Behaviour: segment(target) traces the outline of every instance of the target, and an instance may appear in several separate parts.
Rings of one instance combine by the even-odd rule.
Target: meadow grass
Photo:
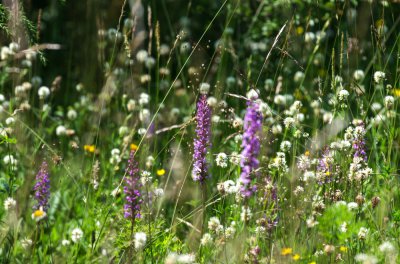
[[[376,1],[220,0],[216,1],[130,0],[113,1],[91,0],[84,4],[72,1],[51,0],[47,2],[4,1],[0,6],[1,51],[0,73],[0,259],[2,263],[359,263],[398,263],[400,217],[399,190],[399,103],[400,5],[394,1]]]

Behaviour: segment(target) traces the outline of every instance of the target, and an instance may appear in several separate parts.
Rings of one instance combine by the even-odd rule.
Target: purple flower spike
[[[243,149],[241,155],[242,156],[240,166],[241,164],[241,170],[240,181],[242,185],[241,192],[244,197],[248,197],[252,195],[256,190],[256,186],[251,184],[255,174],[254,171],[258,168],[259,164],[257,157],[259,153],[260,149],[260,135],[262,127],[262,116],[259,110],[259,105],[254,101],[249,101],[244,120],[244,131],[242,141],[242,147]]]
[[[33,189],[35,194],[34,195],[35,199],[37,203],[33,207],[34,210],[37,210],[42,207],[45,212],[47,210],[49,206],[48,202],[50,197],[50,182],[47,163],[44,161],[41,165],[40,169],[37,175],[36,176],[36,182]]]
[[[206,158],[208,148],[211,144],[211,109],[207,102],[207,97],[205,94],[201,94],[197,106],[196,119],[197,125],[196,130],[196,137],[194,141],[194,153],[193,158],[194,162],[192,174],[193,181],[199,181],[202,185],[208,176],[208,170]]]
[[[355,128],[355,136],[352,147],[353,147],[354,153],[354,157],[358,157],[362,159],[365,163],[367,161],[366,144],[365,139],[364,137],[366,132],[364,127],[363,124],[361,124]]]
[[[128,165],[126,169],[125,183],[124,190],[126,202],[124,206],[124,218],[131,218],[132,221],[136,219],[141,217],[140,212],[140,205],[142,202],[140,190],[141,185],[139,179],[139,174],[138,163],[134,159],[134,151],[131,151],[130,156],[128,160]]]

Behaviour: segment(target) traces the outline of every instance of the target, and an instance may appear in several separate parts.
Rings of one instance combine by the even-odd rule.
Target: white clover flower
[[[10,126],[14,124],[15,123],[15,119],[12,117],[8,117],[5,122],[8,126]]]
[[[380,84],[378,83],[382,83],[385,80],[386,76],[384,72],[380,71],[376,71],[374,74],[374,79],[375,83]]]
[[[147,69],[152,69],[154,66],[156,62],[154,58],[152,57],[147,57],[145,60],[145,65]]]
[[[382,109],[382,105],[380,103],[376,102],[375,102],[371,104],[371,110],[375,112],[377,112]]]
[[[1,60],[6,60],[10,57],[9,56],[13,55],[13,53],[9,47],[4,46],[4,47],[1,48]]]
[[[18,43],[14,42],[11,42],[9,45],[9,47],[12,52],[16,52],[18,51],[20,47]]]
[[[222,168],[226,168],[228,165],[228,156],[224,153],[219,153],[218,155],[217,153],[216,162],[217,166],[221,167]]]
[[[229,161],[234,164],[237,165],[239,165],[241,160],[241,156],[242,157],[239,153],[235,152],[232,152],[230,156],[230,157]]]
[[[71,239],[73,243],[77,243],[82,239],[83,235],[83,231],[81,229],[77,227],[78,228],[74,228],[71,232]]]
[[[347,204],[347,208],[350,210],[354,210],[358,208],[358,204],[355,202],[351,202]]]
[[[275,95],[274,99],[274,103],[278,105],[286,105],[286,97],[282,95],[278,94],[279,95]]]
[[[376,264],[378,263],[378,259],[374,256],[373,255],[369,255],[362,253],[358,254],[354,258],[356,262],[361,262],[363,264]]]
[[[243,126],[243,119],[239,117],[235,117],[235,118],[232,123],[232,126],[235,128],[239,128]]]
[[[120,155],[120,150],[116,148],[115,148],[111,150],[111,154],[112,156],[116,156]]]
[[[255,89],[251,89],[247,94],[246,97],[250,100],[254,100],[258,99],[258,93]]]
[[[139,62],[144,63],[148,57],[148,52],[145,50],[139,50],[136,55],[136,58]]]
[[[13,210],[16,206],[16,202],[12,197],[8,197],[4,202],[4,207],[6,211],[9,211]]]
[[[305,75],[304,72],[300,71],[297,71],[294,76],[294,81],[297,83],[299,83],[304,80]]]
[[[205,95],[209,93],[210,88],[210,84],[206,83],[201,83],[200,85],[200,89],[199,89],[201,94]]]
[[[291,141],[282,141],[280,145],[280,150],[284,152],[285,152],[289,151],[292,145],[290,142]]]
[[[242,221],[245,222],[250,220],[252,216],[252,213],[249,207],[247,206],[243,206],[242,209],[240,216]]]
[[[387,241],[383,242],[379,247],[379,250],[384,253],[392,253],[396,251],[394,250],[396,250],[394,246],[391,242]]]
[[[234,138],[234,142],[236,143],[240,143],[242,140],[242,135],[240,134],[236,135]]]
[[[339,101],[343,101],[347,100],[348,96],[349,96],[349,92],[347,90],[343,89],[339,91],[338,96]]]
[[[311,180],[315,179],[316,176],[314,172],[312,171],[306,171],[303,176],[303,181],[308,182]]]
[[[130,112],[134,111],[136,106],[136,101],[134,99],[130,99],[127,104],[127,110]]]
[[[211,119],[212,122],[215,123],[219,123],[221,118],[220,117],[219,115],[213,115]]]
[[[394,103],[394,97],[392,96],[386,96],[384,99],[384,103],[386,108],[388,108],[388,109],[392,107]]]
[[[68,119],[73,120],[75,120],[77,117],[77,113],[74,109],[70,109],[67,113],[67,115]]]
[[[150,110],[145,108],[141,110],[139,114],[139,117],[140,121],[145,122],[149,122],[150,120],[150,115],[151,117]]]
[[[364,71],[359,69],[357,70],[355,70],[353,74],[353,78],[357,81],[360,81],[364,79],[365,75]]]
[[[141,93],[139,97],[139,104],[143,106],[143,105],[147,105],[148,104],[150,100],[150,96],[146,93]]]
[[[226,180],[228,181],[223,182],[223,187],[226,193],[231,194],[237,193],[239,189],[237,185],[234,181],[230,180]]]
[[[63,245],[61,246],[66,246],[70,245],[71,242],[69,240],[65,239],[63,239],[61,243]]]
[[[329,123],[331,122],[333,118],[333,114],[330,112],[325,112],[323,115],[323,122],[325,123]]]
[[[218,103],[217,99],[215,97],[211,96],[207,98],[207,102],[210,107],[216,107]]]
[[[42,100],[47,98],[50,94],[50,89],[48,87],[44,86],[43,86],[39,88],[38,93],[40,99],[42,99]]]
[[[282,130],[282,126],[279,124],[272,126],[272,132],[274,135],[281,134],[283,129]]]
[[[208,222],[208,228],[211,230],[215,231],[218,227],[219,225],[220,227],[220,222],[218,218],[216,217],[211,217]]]
[[[312,228],[319,224],[319,222],[314,219],[315,218],[311,216],[311,217],[306,220],[306,223],[308,228]]]
[[[180,47],[180,52],[183,53],[187,53],[191,48],[191,46],[189,42],[183,42]]]
[[[314,41],[316,37],[315,34],[316,33],[310,32],[306,32],[304,36],[305,36],[305,41],[306,43],[310,43]]]
[[[16,166],[18,162],[17,161],[14,157],[14,156],[10,154],[5,156],[4,155],[3,161],[5,165],[10,164],[14,166]]]
[[[160,49],[160,55],[164,56],[169,54],[170,50],[169,46],[166,44],[161,44]]]
[[[295,119],[291,117],[286,117],[283,122],[286,128],[289,128],[294,126],[295,124]]]
[[[206,246],[211,245],[213,243],[213,239],[211,235],[212,234],[206,233],[205,233],[201,239],[200,243],[202,244],[200,245]]]
[[[358,238],[361,240],[365,240],[367,235],[369,231],[367,228],[363,227],[361,227],[358,233]]]
[[[158,188],[154,190],[154,194],[156,198],[162,197],[164,194],[164,190],[162,188]]]
[[[138,133],[141,137],[142,136],[146,134],[147,129],[145,128],[139,128]]]
[[[180,254],[182,255],[178,255],[177,259],[177,263],[182,264],[191,264],[195,262],[195,255],[193,254]]]
[[[343,233],[346,233],[347,231],[347,223],[345,222],[341,224],[339,228],[339,231]]]
[[[304,188],[301,186],[297,186],[294,191],[293,191],[295,196],[297,196],[304,192]]]
[[[136,232],[134,236],[134,246],[136,250],[142,249],[145,245],[147,241],[147,235],[143,232]]]
[[[56,128],[56,135],[59,136],[63,136],[67,134],[67,129],[64,127],[66,126],[60,125]]]

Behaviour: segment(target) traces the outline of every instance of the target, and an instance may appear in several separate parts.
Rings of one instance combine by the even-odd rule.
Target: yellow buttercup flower
[[[300,259],[300,255],[298,254],[296,254],[291,258],[296,261]]]
[[[304,32],[304,28],[302,26],[298,26],[296,29],[296,33],[299,35],[303,34]]]
[[[96,149],[94,145],[84,145],[84,150],[90,153],[94,153]]]
[[[310,151],[307,150],[304,155],[306,156],[310,156]]]
[[[166,171],[164,169],[161,169],[157,170],[157,175],[159,176],[163,176],[164,175]]]
[[[348,248],[344,246],[340,246],[340,251],[345,252],[349,251],[348,250]]]
[[[136,144],[132,143],[131,145],[130,143],[130,148],[132,151],[136,151],[138,148],[138,146]]]
[[[285,256],[288,255],[292,254],[292,248],[283,248],[281,252],[281,255]]]
[[[398,89],[394,89],[393,94],[395,95],[393,96],[400,97],[400,88],[396,88]]]
[[[313,261],[308,264],[317,264],[315,263],[317,262]]]

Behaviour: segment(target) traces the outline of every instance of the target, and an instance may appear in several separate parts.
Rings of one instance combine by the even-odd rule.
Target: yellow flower
[[[348,248],[344,246],[340,246],[340,251],[345,252],[347,252]]]
[[[159,176],[163,176],[164,175],[166,171],[164,169],[161,169],[157,170],[157,175]]]
[[[132,151],[136,151],[138,148],[138,146],[136,144],[132,143],[131,145],[130,143],[130,148]]]
[[[304,32],[304,28],[302,26],[298,26],[296,29],[296,33],[299,35],[303,34]]]
[[[300,255],[298,254],[296,254],[291,258],[296,261],[300,259]]]
[[[394,96],[399,97],[400,97],[400,88],[394,89],[394,93],[393,91],[394,95]]]
[[[328,170],[326,173],[325,171],[325,175],[328,176],[331,174]]]
[[[310,156],[310,151],[307,150],[304,155],[306,156]]]
[[[283,248],[281,252],[281,255],[285,256],[288,255],[292,254],[292,248]]]
[[[33,215],[32,213],[32,219],[37,221],[37,222],[41,220],[47,216],[46,212],[44,210],[43,212],[43,207],[41,207],[38,210],[34,211]]]
[[[96,149],[94,145],[84,145],[84,150],[91,153],[94,153]]]
[[[313,261],[308,264],[317,264],[315,263],[317,262]]]

